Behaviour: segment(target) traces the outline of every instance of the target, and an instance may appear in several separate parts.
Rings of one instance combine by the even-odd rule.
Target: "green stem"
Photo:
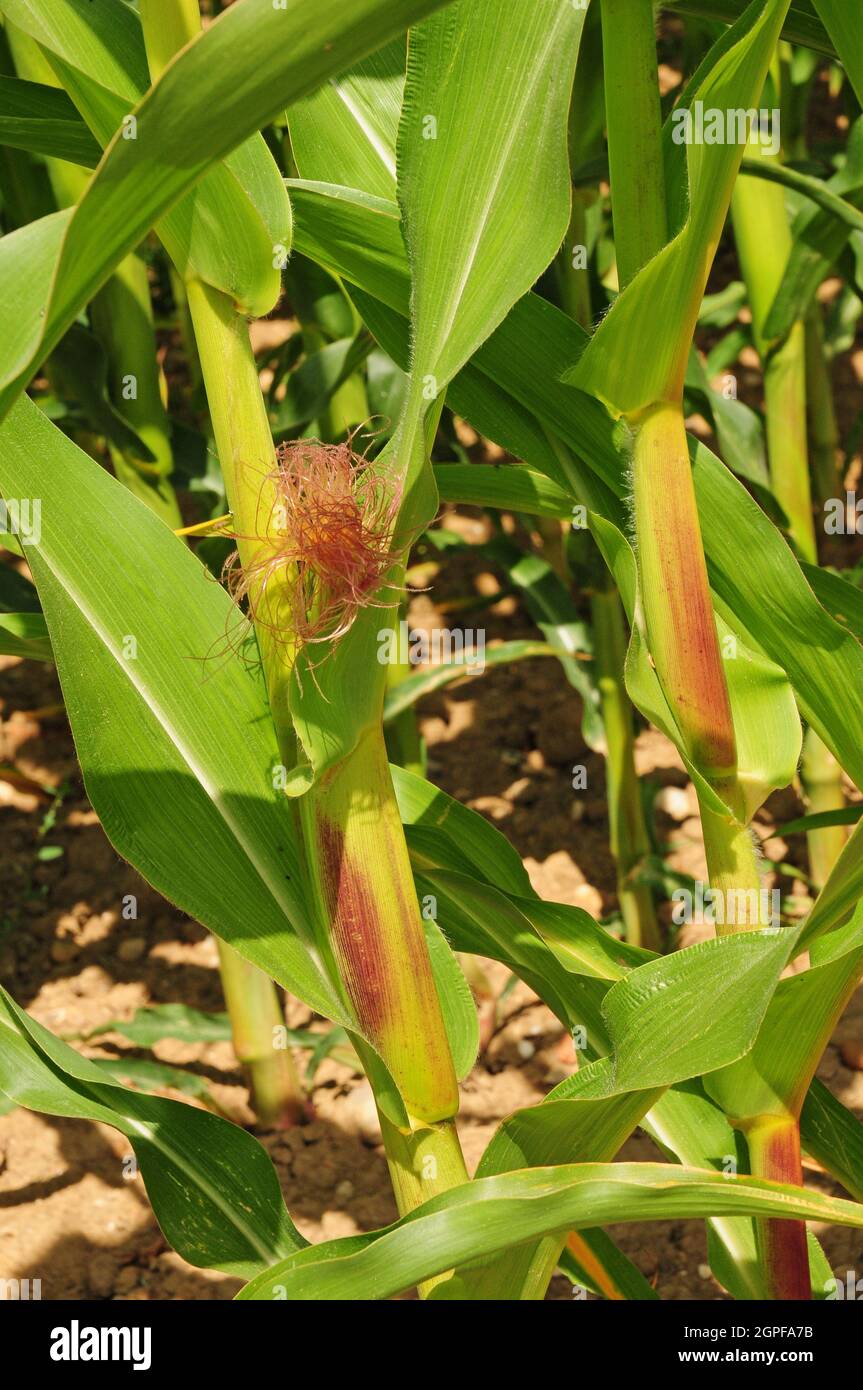
[[[139,6],[144,33],[145,44],[151,78],[155,83],[163,70],[179,50],[187,45],[200,32],[201,24],[198,0],[140,0]]]
[[[807,388],[806,331],[802,321],[795,322],[786,338],[777,344],[767,340],[765,333],[768,313],[782,282],[792,249],[792,235],[782,186],[750,177],[739,178],[732,200],[732,215],[740,262],[752,313],[754,338],[763,362],[768,455],[772,488],[787,517],[791,536],[804,559],[817,564],[817,547],[812,506],[807,433]],[[761,1219],[757,1223],[760,1262],[771,1299],[808,1299],[811,1295],[805,1223]],[[750,1165],[753,1175],[801,1185],[799,1118],[792,1113],[779,1117],[743,1117],[740,1121],[749,1141]],[[754,156],[769,163],[777,160],[756,135],[750,143]],[[809,749],[815,764],[820,759],[816,734]]]
[[[747,826],[715,811],[702,801],[700,807],[710,888],[721,895],[723,922],[717,922],[717,934],[724,935],[776,926],[769,896],[764,892],[755,843],[751,832]]]
[[[399,1215],[405,1215],[438,1194],[469,1180],[454,1120],[450,1119],[438,1125],[422,1128],[407,1134],[397,1128],[380,1109],[379,1114],[387,1161]],[[451,1271],[425,1281],[418,1286],[420,1296],[426,1299],[436,1288],[438,1297],[442,1297],[441,1286],[445,1285],[454,1277]]]
[[[237,317],[227,298],[194,282],[201,328],[210,349],[206,382],[222,466],[228,487],[227,459],[239,472],[234,446],[251,445],[253,451],[238,457],[259,461],[265,473],[269,471],[273,454],[272,441],[245,325],[233,322]],[[229,944],[219,941],[222,984],[239,1059],[247,1067],[253,1107],[264,1124],[269,1119],[288,1124],[301,1116],[304,1105],[303,1093],[291,1054],[285,1049],[274,1052],[273,1027],[284,1022],[276,985],[263,972],[239,955]],[[201,28],[197,0],[142,0],[141,11],[150,72],[154,82],[176,51],[194,38]],[[256,536],[255,482],[244,474],[243,484],[232,499],[232,510],[241,527],[250,526],[249,535]],[[233,334],[239,345],[236,362],[247,369],[239,374],[238,383],[220,381],[224,353],[217,327]],[[283,755],[293,747],[293,733],[281,684],[270,698]],[[240,543],[249,558],[253,557],[253,542]],[[233,408],[238,414],[233,422],[225,414]],[[190,285],[188,310],[194,320]],[[266,634],[259,638],[262,648],[268,641]]]
[[[368,730],[352,753],[324,776],[302,799],[300,807],[313,890],[346,999],[366,1036],[388,1068],[412,1116],[427,1125],[453,1117],[458,1106],[458,1091],[445,1025],[431,967],[401,820],[392,785],[384,740],[379,728]]]
[[[814,814],[842,809],[846,805],[839,763],[813,728],[809,728],[805,736],[801,769],[801,780],[807,796],[809,813]],[[808,831],[807,841],[811,879],[818,890],[822,889],[847,840],[847,829],[839,825]]]
[[[370,413],[364,381],[359,373],[355,372],[336,389],[317,418],[321,439],[332,442],[342,439],[350,430],[369,419]],[[327,345],[328,339],[314,326],[302,324],[304,349],[307,354],[318,352]]]
[[[806,394],[809,424],[809,442],[813,476],[818,500],[821,505],[840,494],[842,483],[839,461],[840,441],[829,368],[826,357],[823,320],[820,305],[814,300],[805,321],[806,345]]]
[[[657,192],[662,182],[659,99],[652,0],[602,0],[602,54],[619,280],[621,288],[664,243],[667,234],[664,198]],[[606,792],[609,811],[611,848],[616,860],[619,901],[627,940],[654,950],[662,949],[650,889],[637,878],[650,847],[639,783],[634,764],[634,722],[624,678],[627,641],[622,605],[617,591],[610,585],[594,592],[591,600],[597,674],[606,738]],[[586,244],[586,211],[594,191],[575,189],[570,230],[558,267],[563,306],[588,331],[592,320],[588,269],[572,265],[572,248]],[[585,156],[601,131],[580,133],[573,113],[570,132],[572,149]],[[577,78],[589,100],[592,74]]]
[[[380,1050],[420,1124],[450,1118],[458,1104],[457,1088],[445,1029],[428,957],[403,831],[390,778],[382,728],[373,729],[357,749],[301,799],[300,807],[313,890],[317,903],[322,952],[358,1022],[359,1030]],[[273,446],[246,323],[225,295],[197,281],[188,283],[188,297],[228,499],[235,520],[241,562],[248,573],[268,545],[276,497],[272,480]],[[288,704],[293,651],[284,639],[283,593],[272,581],[253,606],[275,728],[286,767],[296,762],[296,742]]]
[[[426,766],[424,742],[420,733],[415,707],[411,706],[386,725],[385,740],[390,761],[419,776],[425,776]],[[386,677],[388,689],[395,688],[404,682],[412,673],[410,661],[392,661],[387,667]],[[406,619],[407,605],[403,602],[399,609],[399,621]]]
[[[275,499],[270,473],[273,465],[273,445],[245,320],[236,313],[230,300],[220,292],[193,279],[187,286],[188,303],[197,341],[217,449],[221,463],[228,501],[239,536],[238,547],[244,568],[254,565],[265,544]],[[242,986],[225,985],[226,1001],[243,1013],[242,1032],[246,1039],[254,1023],[256,1040],[250,1047],[255,1059],[248,1065],[255,1106],[271,1107],[274,1082],[283,1082],[282,1103],[286,1111],[295,1108],[301,1089],[290,1058],[276,1072],[271,1064],[272,1015],[279,1002],[274,983],[262,975],[260,981],[238,964],[236,971],[244,974],[251,998],[242,1005]],[[283,762],[290,768],[295,761],[295,740],[288,704],[289,668],[270,619],[275,619],[279,599],[269,586],[261,601],[258,641],[267,674],[270,705]],[[259,1011],[254,1004],[265,994],[267,1003]]]
[[[646,411],[637,423],[633,458],[633,479],[641,588],[649,647],[661,683],[692,761],[699,767],[722,794],[736,782],[736,741],[726,680],[716,631],[681,403],[662,402]]]
[[[823,352],[823,327],[819,305],[814,301],[805,322],[797,321],[784,341],[774,346],[765,340],[764,327],[769,309],[780,286],[792,246],[792,236],[782,187],[750,177],[740,179],[733,202],[735,233],[753,315],[756,342],[763,357],[768,450],[772,487],[788,518],[792,537],[804,559],[817,564],[817,545],[812,508],[808,439],[812,440],[818,490],[822,497],[836,496],[839,485],[837,463],[838,434],[831,389]],[[805,741],[802,777],[812,812],[839,809],[845,804],[838,764],[816,733],[810,728]],[[821,888],[846,840],[842,826],[810,831],[807,836],[812,878]],[[762,161],[772,162],[757,141],[753,150]]]
[[[817,564],[817,551],[813,515],[807,441],[806,408],[805,328],[802,322],[796,322],[786,340],[768,354],[764,364],[764,383],[768,454],[773,492],[788,518],[790,533],[804,559]]]
[[[276,988],[268,976],[223,941],[217,938],[223,993],[230,1018],[234,1051],[247,1074],[253,1108],[260,1124],[267,1127],[287,1127],[302,1122],[306,1115],[307,1105],[291,1054],[283,1035],[285,1022]]]
[[[169,422],[162,394],[164,379],[157,361],[149,283],[145,264],[134,254],[126,257],[90,304],[91,325],[106,350],[109,366],[109,387],[113,403],[154,455],[155,464],[138,460],[111,444],[110,449],[116,477],[174,530],[183,524],[174,489],[169,480],[174,465]],[[133,382],[135,394],[129,397],[125,387]]]
[[[638,879],[650,849],[639,782],[634,763],[635,741],[632,708],[625,689],[624,678],[627,638],[622,604],[616,589],[610,587],[592,594],[591,604],[595,662],[606,742],[606,793],[609,812],[611,848],[616,860],[618,895],[627,941],[657,951],[662,949],[650,888]]]
[[[197,343],[216,446],[224,479],[229,508],[233,516],[240,559],[245,572],[253,576],[256,564],[270,554],[277,495],[273,475],[275,463],[273,443],[246,322],[226,294],[192,278],[186,286],[189,309]],[[284,632],[286,583],[253,587],[249,598],[257,619],[257,635],[267,682],[271,710],[284,766],[292,768],[296,761],[296,742],[289,707],[289,690],[293,650]]]
[[[763,364],[768,453],[772,488],[788,519],[791,534],[805,560],[818,562],[812,508],[807,439],[806,338],[803,322],[796,322],[785,340],[775,345],[766,339],[764,329],[771,305],[780,286],[793,245],[782,186],[746,175],[738,180],[732,199],[732,215],[737,246],[753,319],[753,336]],[[757,137],[750,141],[750,154],[768,164],[777,162]]]
[[[595,196],[593,190],[575,188],[573,192],[571,219],[567,236],[555,262],[555,268],[562,309],[588,332],[592,326],[592,311],[589,272],[586,266],[574,262],[580,255],[580,248],[585,248],[587,235],[586,210]]]
[[[646,262],[661,250],[667,239],[667,216],[664,195],[664,176],[661,131],[661,110],[658,84],[653,0],[602,0],[603,48],[610,176],[619,285],[622,290]]]

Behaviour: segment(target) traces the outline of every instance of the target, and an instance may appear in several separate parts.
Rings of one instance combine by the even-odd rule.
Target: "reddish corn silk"
[[[353,451],[352,442],[330,445],[312,439],[284,443],[277,448],[275,469],[264,480],[274,488],[275,501],[266,535],[252,538],[261,543],[255,560],[241,569],[236,554],[227,563],[224,577],[235,600],[246,599],[254,622],[299,645],[336,641],[347,633],[362,608],[372,605],[398,555],[391,548],[391,535],[398,509],[398,498],[371,461]]]

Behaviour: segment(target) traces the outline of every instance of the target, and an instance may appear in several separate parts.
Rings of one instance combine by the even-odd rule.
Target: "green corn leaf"
[[[124,1058],[92,1058],[94,1067],[104,1074],[106,1080],[116,1078],[122,1083],[131,1085],[135,1090],[149,1092],[169,1088],[212,1105],[212,1093],[206,1079],[191,1072],[159,1062],[151,1058],[128,1057]]]
[[[863,1229],[863,1216],[856,1204],[786,1185],[748,1178],[727,1177],[713,1172],[654,1164],[584,1164],[518,1172],[464,1184],[430,1201],[385,1231],[320,1244],[281,1263],[250,1282],[241,1292],[239,1299],[386,1299],[432,1276],[524,1241],[565,1230],[634,1220],[683,1219],[712,1215],[755,1215],[830,1221]],[[444,1284],[435,1296],[447,1296]]]
[[[526,901],[515,878],[506,890],[516,899],[471,893],[470,883],[440,870],[449,866],[480,877],[486,865],[492,882],[502,882],[511,855],[515,875],[522,866],[494,827],[418,778],[402,773],[403,816],[416,825],[407,829],[422,888],[437,894],[439,915],[456,947],[498,958],[530,982],[566,1026],[587,1024],[586,1056],[594,1056],[611,1046],[602,1012],[609,982],[646,953],[611,954],[589,957],[582,948],[576,953],[555,931],[554,919],[561,905]],[[609,1158],[638,1123],[677,1161],[690,1166],[715,1166],[724,1173],[746,1162],[730,1124],[697,1083],[684,1082],[663,1093],[647,1092],[633,1105],[625,1094],[603,1100],[557,1099],[560,1089],[538,1110],[520,1111],[499,1128],[479,1167],[482,1175],[522,1166],[556,1162],[575,1154],[584,1159]],[[718,1278],[740,1298],[763,1298],[766,1292],[759,1277],[752,1223],[745,1218],[724,1217],[709,1221],[711,1257]],[[841,1106],[831,1120],[824,1118],[815,1082],[804,1107],[804,1137],[812,1115],[811,1134],[822,1162],[830,1146],[824,1135],[847,1123]],[[521,1260],[508,1256],[484,1274],[479,1289],[519,1288],[525,1272]],[[436,828],[434,843],[417,845],[413,836],[421,829],[423,811]],[[849,1132],[839,1152],[852,1152],[859,1124],[848,1115]],[[696,988],[692,1014],[697,1027],[704,1014]],[[636,1048],[640,1043],[640,1013],[633,1010]],[[553,962],[537,940],[538,934],[555,949]],[[582,976],[571,979],[560,973],[561,962]],[[465,856],[463,845],[471,844],[472,852]],[[666,1041],[659,1029],[660,1046]]]
[[[486,1177],[528,1166],[546,1166],[562,1161],[601,1161],[611,1159],[638,1122],[672,1160],[690,1168],[713,1168],[718,1173],[733,1173],[745,1165],[745,1150],[723,1114],[704,1094],[699,1083],[689,1082],[663,1093],[618,1096],[604,1101],[548,1100],[540,1106],[520,1111],[502,1123],[479,1163],[477,1177]],[[708,1243],[712,1268],[720,1282],[738,1299],[760,1299],[768,1296],[758,1264],[755,1227],[748,1217],[730,1216],[707,1219]],[[538,1247],[509,1252],[488,1263],[479,1276],[473,1271],[462,1275],[462,1295],[475,1298],[526,1297],[525,1288]],[[814,1237],[811,1242],[813,1284],[820,1288],[831,1273]],[[566,1271],[567,1262],[565,1250],[561,1263]],[[616,1247],[608,1254],[614,1263]]]
[[[837,57],[836,51],[824,25],[813,12],[811,0],[792,0],[782,31],[782,36],[787,42],[806,46],[833,59]],[[741,17],[749,6],[750,0],[662,0],[662,9],[729,24],[733,23]]]
[[[333,395],[365,361],[374,343],[368,334],[361,334],[354,338],[339,339],[308,355],[297,369],[287,377],[284,394],[271,414],[271,425],[276,442],[284,435],[295,432],[316,419],[326,410]]]
[[[95,8],[80,0],[51,0],[51,4],[34,7],[20,0],[2,0],[0,10],[5,18],[46,50],[79,70],[92,76],[106,95],[121,96],[131,104],[149,87],[149,76],[139,17],[132,7],[109,0]]]
[[[8,495],[41,495],[44,506],[42,537],[31,556],[88,793],[111,842],[157,889],[325,1017],[357,1030],[313,947],[293,815],[280,787],[283,770],[248,627],[231,601],[184,545],[140,502],[71,443],[25,397],[0,428],[0,485]],[[469,1071],[476,1053],[476,1011],[456,961],[430,921],[432,958],[459,1067]],[[99,716],[111,701],[112,720]],[[188,852],[177,860],[178,840]],[[130,536],[138,548],[130,561]]]
[[[723,459],[738,476],[761,489],[759,500],[772,502],[763,428],[757,413],[742,401],[727,398],[711,386],[705,366],[697,350],[693,348],[690,354],[685,384],[687,397],[694,396],[714,425]]]
[[[793,192],[807,197],[823,210],[852,230],[863,230],[863,212],[850,202],[838,195],[828,183],[812,175],[808,175],[789,166],[755,159],[743,159],[741,173],[781,184]]]
[[[857,721],[854,689],[863,676],[863,648],[848,631],[835,621],[817,600],[788,545],[745,490],[702,444],[691,444],[695,485],[712,588],[747,645],[759,648],[789,676],[802,716],[812,724],[856,784],[863,778],[863,760],[852,742],[863,735],[863,719],[859,734],[848,735]]]
[[[804,832],[811,830],[840,825],[856,825],[863,815],[863,803],[855,803],[854,805],[835,810],[806,815],[789,822],[782,823],[778,828],[782,835]]]
[[[721,1173],[745,1171],[747,1164],[745,1145],[722,1111],[705,1093],[701,1081],[690,1081],[669,1089],[653,1107],[641,1126],[670,1160],[688,1167],[710,1167]],[[745,1217],[726,1216],[709,1219],[707,1224],[708,1244],[711,1268],[718,1279],[737,1299],[766,1299],[767,1290],[757,1256],[756,1235],[753,1222]]]
[[[85,1036],[90,1039],[106,1033],[117,1033],[138,1046],[149,1047],[166,1038],[175,1039],[189,1043],[231,1041],[230,1019],[227,1013],[207,1013],[176,1003],[139,1008],[130,1020],[113,1019],[88,1032]]]
[[[801,949],[805,949],[812,942],[844,921],[863,895],[863,823],[858,823],[857,827],[848,840],[819,894],[814,907],[807,917],[801,942]]]
[[[475,1176],[481,1180],[527,1167],[548,1169],[565,1154],[567,1162],[603,1162],[611,1159],[661,1092],[637,1092],[602,1100],[562,1101],[548,1100],[541,1105],[518,1111],[500,1126],[482,1157]],[[493,1299],[521,1300],[537,1296],[535,1270],[547,1270],[551,1262],[557,1260],[563,1232],[542,1243],[517,1246],[480,1265],[474,1262],[468,1270],[459,1271],[445,1296],[478,1301]]]
[[[452,408],[475,426],[479,433],[494,438],[517,459],[530,460],[571,498],[566,514],[571,515],[573,493],[592,505],[614,512],[616,500],[609,488],[582,466],[544,424],[527,410],[509,390],[501,388],[482,367],[485,349],[481,350],[457,376],[449,388],[447,398]],[[351,291],[354,303],[379,342],[393,359],[406,368],[410,363],[405,321],[398,313],[355,287]],[[495,502],[491,490],[487,491],[485,505],[505,505],[512,483],[502,467],[492,464],[485,474],[477,473],[477,478],[499,475],[501,502]],[[518,313],[521,304],[542,304],[538,297],[530,295],[513,310]],[[490,352],[498,335],[493,335],[486,348]],[[515,346],[515,334],[507,334],[507,339]],[[442,465],[444,469],[464,465]],[[471,465],[482,470],[485,465]]]
[[[421,838],[419,852],[415,847],[415,835],[407,836],[418,894],[435,899],[438,921],[453,949],[498,960],[521,978],[542,998],[566,1029],[583,1020],[586,1011],[597,1035],[603,1036],[598,1001],[607,985],[582,997],[580,985],[559,961],[515,900],[497,892],[489,885],[477,884],[466,873],[424,866],[424,861],[442,857],[439,843],[429,851],[426,837]],[[595,948],[598,975],[602,956],[600,944],[594,941],[587,943],[585,954]]]
[[[261,136],[255,135],[209,174],[198,187],[161,221],[158,230],[179,270],[186,276],[197,276],[232,296],[247,313],[259,315],[270,312],[281,290],[279,269],[290,244],[290,208],[278,169]],[[33,15],[29,6],[18,0],[2,0],[7,17],[42,45],[62,82],[102,146],[108,143],[150,86],[142,30],[135,14],[119,0],[103,0],[92,28],[87,22],[81,0],[56,0],[50,17]],[[124,46],[125,69],[119,71],[112,54],[121,42]],[[123,139],[137,139],[137,129],[123,125]]]
[[[813,0],[814,9],[821,20],[839,58],[845,68],[859,102],[863,103],[863,35],[860,28],[859,16],[845,0]]]
[[[618,944],[600,954],[585,953],[591,932],[574,951],[572,925],[584,926],[568,908],[526,899],[518,877],[524,872],[516,854],[493,826],[420,779],[403,772],[395,775],[421,891],[435,891],[440,918],[455,946],[501,960],[530,983],[566,1026],[576,1023],[587,1028],[585,1055],[592,1058],[611,1047],[601,1009],[611,981],[647,955]],[[626,1093],[602,1100],[558,1099],[555,1092],[540,1110],[521,1111],[501,1125],[480,1165],[481,1174],[572,1158],[609,1158],[639,1122],[666,1152],[687,1166],[716,1166],[718,1171],[732,1171],[731,1164],[746,1165],[730,1123],[695,1082],[683,1082],[662,1093],[645,1091],[632,1105]],[[711,1259],[721,1280],[739,1297],[762,1298],[766,1294],[758,1275],[753,1225],[745,1218],[726,1217],[710,1221]],[[505,1259],[487,1275],[489,1288],[518,1288],[525,1271],[520,1260]],[[480,880],[487,875],[491,885],[504,884],[508,894],[472,892],[469,874]],[[821,1118],[811,1129],[821,1160],[829,1145],[822,1136],[833,1132]],[[804,1136],[810,1115],[823,1113],[814,1082],[804,1110]],[[555,918],[560,911],[572,915],[562,936]],[[842,1151],[853,1148],[857,1122],[848,1117],[851,1130]],[[841,1106],[831,1125],[845,1123]]]
[[[151,511],[70,442],[25,397],[0,428],[0,485],[6,496],[39,496],[43,505],[40,544],[27,548],[39,589],[88,793],[113,844],[166,896],[222,936],[271,976],[328,1016],[347,1022],[334,991],[298,933],[307,927],[293,819],[272,778],[279,756],[261,681],[234,651],[248,637],[235,607],[191,553]],[[110,700],[111,721],[101,717]],[[178,861],[177,843],[187,848]]]
[[[633,414],[661,400],[676,400],[681,394],[689,352],[710,264],[709,254],[718,242],[747,138],[719,143],[674,143],[682,127],[678,122],[702,102],[704,110],[725,112],[755,108],[762,90],[767,70],[788,6],[788,0],[754,0],[739,21],[719,40],[689,84],[666,129],[667,178],[681,205],[683,225],[666,247],[646,265],[620,295],[576,366],[566,373],[564,379],[608,403],[616,414]],[[637,355],[626,349],[635,341],[641,346]],[[663,302],[663,316],[656,316],[656,302]]]
[[[428,913],[435,905],[420,902],[424,908],[423,925],[456,1075],[459,1080],[465,1079],[475,1065],[480,1043],[478,1015],[471,991],[459,964],[440,928]]]
[[[801,567],[806,578],[821,604],[837,622],[848,628],[859,641],[863,643],[863,590],[845,579],[841,575],[811,564],[803,563]]]
[[[483,818],[423,778],[394,765],[390,767],[402,821],[405,826],[416,833],[417,853],[423,840],[436,839],[457,855],[456,862],[444,865],[475,872],[482,881],[493,883],[506,892],[521,896],[530,895],[532,891],[529,878],[519,855],[506,838]]]
[[[747,823],[771,791],[785,786],[793,779],[802,748],[802,731],[791,686],[782,669],[748,646],[720,617],[717,623],[737,742],[738,780],[744,795]],[[724,816],[731,814],[692,762],[648,654],[647,642],[639,621],[638,571],[634,553],[623,535],[602,518],[594,517],[591,526],[620,590],[631,624],[631,638],[626,667],[626,688],[637,707],[678,745],[702,800]]]
[[[604,1099],[624,1092],[667,1086],[727,1065],[743,1056],[754,1043],[780,973],[798,934],[787,929],[769,933],[745,933],[700,943],[672,955],[627,968],[646,956],[611,940],[575,910],[528,900],[510,899],[489,885],[471,884],[464,874],[422,865],[417,879],[422,891],[436,895],[439,922],[454,947],[510,962],[523,978],[543,981],[539,991],[564,1023],[588,1022],[588,1041],[595,1054],[610,1052],[557,1087],[552,1098]],[[580,977],[607,980],[619,977],[611,990],[593,988]],[[734,999],[734,1009],[721,1005],[722,998]],[[705,996],[713,1001],[710,1011],[704,1009]],[[537,946],[537,937],[555,959]]]
[[[543,474],[523,466],[436,464],[434,470],[436,483],[441,500],[445,502],[513,510],[531,515],[541,515],[569,519],[572,514],[572,500],[569,494]]]
[[[244,1130],[208,1112],[174,1101],[140,1094],[118,1084],[107,1070],[84,1058],[29,1017],[0,988],[0,1083],[5,1094],[20,1105],[45,1113],[106,1123],[127,1136],[140,1164],[147,1193],[168,1242],[190,1263],[248,1277],[306,1244],[288,1216],[271,1161],[257,1141]]]
[[[547,642],[526,639],[507,642],[487,648],[480,657],[476,657],[477,664],[472,666],[470,656],[466,655],[464,664],[450,663],[412,674],[387,691],[384,706],[384,723],[394,720],[406,710],[413,708],[424,696],[453,682],[474,675],[481,675],[486,668],[508,664],[534,658],[555,656],[555,649]]]
[[[355,0],[348,14],[339,0],[297,0],[287,12],[273,7],[269,0],[247,0],[229,10],[170,65],[132,113],[137,119],[137,139],[128,140],[116,135],[78,207],[3,238],[0,265],[3,315],[15,327],[0,349],[0,414],[5,410],[72,321],[119,262],[208,169],[284,109],[436,7],[440,0]],[[132,49],[120,43],[110,56],[112,71],[131,61]],[[78,3],[83,26],[93,28],[94,7]],[[184,153],[181,162],[163,154],[179,145]],[[126,72],[126,81],[148,80],[136,72]],[[138,24],[132,11],[126,6],[127,23]]]
[[[335,182],[392,200],[396,192],[396,141],[405,80],[405,40],[395,40],[291,107],[288,116],[291,144],[297,169],[302,179]]]
[[[751,1053],[730,1068],[705,1077],[705,1088],[728,1112],[741,1120],[758,1116],[799,1114],[808,1086],[837,1021],[863,973],[863,905],[846,926],[820,938],[812,947],[810,968],[778,983]]]
[[[51,644],[44,618],[41,613],[24,612],[18,613],[0,613],[0,654],[51,662],[53,658]]]
[[[745,1055],[755,1040],[780,973],[787,962],[798,933],[788,928],[765,932],[746,932],[698,943],[668,957],[653,960],[626,975],[603,997],[602,1014],[613,1051],[559,1085],[552,1094],[556,1098],[602,1098],[626,1091],[668,1085],[721,1068]],[[705,999],[710,999],[710,1010],[705,1012]]]
[[[484,819],[420,777],[393,766],[394,784],[413,862],[424,883],[434,882],[464,921],[469,915],[476,926],[487,933],[487,945],[497,939],[499,949],[507,950],[507,929],[494,923],[496,913],[518,924],[512,939],[538,937],[564,970],[605,980],[619,979],[625,970],[652,958],[651,953],[612,938],[584,910],[563,904],[544,902],[534,891],[518,854],[504,837]],[[458,948],[493,955],[497,952],[460,944]],[[453,914],[450,910],[446,927],[449,932]]]
[[[583,351],[589,338],[576,323],[536,294],[525,295],[452,383],[447,394],[448,402],[480,430],[565,487],[569,482],[565,462],[556,451],[541,423],[561,438],[600,475],[605,487],[601,495],[607,506],[624,493],[623,428],[616,430],[598,401],[563,386],[558,380],[561,361],[569,361]],[[363,316],[382,345],[401,366],[409,364],[408,317],[409,279],[404,250],[398,239],[398,206],[353,190],[288,181],[295,213],[295,247],[363,291],[354,296]],[[369,296],[396,314],[382,314]]]
[[[604,1231],[599,1228],[582,1230],[568,1244],[560,1257],[559,1268],[574,1284],[591,1290],[603,1297],[616,1300],[657,1301],[659,1297],[654,1288]]]
[[[0,144],[42,155],[63,159],[87,168],[94,168],[101,155],[100,147],[79,115],[73,103],[63,91],[42,84],[0,75]]]
[[[108,355],[101,341],[82,324],[72,324],[51,355],[52,384],[63,399],[80,408],[91,428],[131,457],[147,463],[156,463],[155,456],[146,443],[123,416],[110,399],[108,381],[110,368]]]
[[[863,1123],[816,1078],[812,1081],[801,1111],[801,1137],[804,1149],[825,1167],[857,1201],[863,1201]]]
[[[412,31],[409,47],[407,79],[398,139],[399,199],[412,279],[415,376],[432,380],[439,394],[553,258],[567,229],[570,200],[567,148],[567,121],[571,87],[585,11],[549,0],[460,0]],[[506,74],[506,79],[489,83],[489,73]]]
[[[793,227],[793,243],[781,282],[764,324],[764,334],[769,341],[776,341],[785,337],[796,320],[804,316],[819,286],[848,244],[853,230],[847,221],[839,219],[830,211],[807,208],[799,212]],[[855,209],[863,200],[863,119],[857,118],[849,137],[846,160],[841,169],[824,186],[830,194]]]

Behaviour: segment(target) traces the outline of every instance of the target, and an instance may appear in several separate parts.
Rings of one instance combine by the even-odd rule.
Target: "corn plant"
[[[9,333],[0,351],[0,485],[5,499],[40,499],[42,533],[26,546],[89,795],[113,844],[151,883],[256,968],[347,1032],[373,1087],[399,1218],[388,1229],[310,1247],[294,1228],[266,1153],[247,1132],[195,1107],[130,1091],[0,996],[0,1089],[20,1105],[113,1124],[131,1140],[164,1235],[187,1260],[244,1277],[243,1299],[388,1298],[414,1286],[432,1299],[541,1299],[558,1265],[606,1298],[653,1296],[602,1228],[612,1222],[704,1218],[715,1276],[737,1298],[803,1299],[826,1289],[831,1273],[807,1219],[863,1226],[860,1124],[813,1076],[821,1053],[863,970],[863,862],[859,827],[835,859],[805,920],[779,923],[766,897],[751,822],[771,792],[793,782],[802,750],[802,719],[854,784],[863,786],[861,603],[853,585],[794,551],[808,514],[774,499],[770,515],[724,462],[685,431],[684,386],[708,277],[749,149],[745,113],[757,107],[782,38],[830,53],[863,97],[863,46],[845,0],[816,0],[804,24],[786,0],[701,0],[694,8],[722,21],[663,123],[651,0],[595,0],[582,54],[588,6],[546,0],[239,0],[201,33],[197,3],[0,0],[2,19],[33,43],[63,89],[9,79],[16,141],[44,151],[36,101],[52,101],[65,160],[95,143],[103,152],[73,205],[26,221],[0,240],[0,292]],[[488,824],[413,771],[389,765],[383,728],[389,676],[377,653],[399,620],[411,548],[445,499],[466,498],[489,507],[570,521],[580,507],[613,582],[604,663],[621,721],[619,782],[631,757],[631,703],[677,746],[698,796],[718,934],[667,956],[612,936],[583,911],[537,896],[514,849]],[[157,512],[61,433],[25,390],[85,307],[152,231],[183,286],[238,555],[221,586]],[[276,304],[289,249],[340,281],[367,331],[407,375],[403,399],[383,449],[363,456],[333,410],[329,440],[274,436],[247,328]],[[578,1041],[580,1067],[540,1104],[505,1118],[469,1179],[455,1126],[459,1085],[477,1054],[477,1015],[457,957],[499,959],[534,990]],[[571,199],[579,100],[595,130],[589,70],[601,38],[618,296],[595,330],[559,249],[585,214]],[[432,467],[430,456],[445,403],[520,463]],[[791,177],[832,231],[860,226],[849,188],[754,161],[745,177]],[[802,1187],[803,1151],[833,1175],[853,1201]],[[613,1161],[637,1126],[654,1139],[662,1162]],[[532,288],[554,266],[563,308]],[[273,156],[286,115],[291,154],[283,172]],[[706,112],[723,119],[721,139],[698,138]],[[809,968],[783,976],[805,951]]]
[[[173,459],[163,373],[158,365],[146,265],[135,253],[125,257],[90,304],[91,336],[81,324],[74,324],[49,359],[46,370],[59,395],[86,402],[89,423],[106,436],[116,476],[181,535],[182,519],[171,479]],[[275,986],[223,941],[218,943],[223,990],[233,1025],[233,1042],[238,1057],[247,1070],[253,1107],[261,1121],[293,1123],[303,1114],[304,1102],[288,1051],[272,1051],[273,1028],[284,1024]],[[6,21],[4,33],[18,76],[49,90],[60,86],[49,60],[32,37]],[[59,158],[47,157],[46,166],[54,199],[59,208],[75,204],[86,184],[86,170]],[[134,381],[134,393],[123,388]],[[86,431],[79,442],[86,448]]]

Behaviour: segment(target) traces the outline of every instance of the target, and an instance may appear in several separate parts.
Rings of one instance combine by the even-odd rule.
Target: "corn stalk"
[[[647,641],[660,683],[689,756],[705,780],[698,789],[710,884],[726,902],[744,902],[744,911],[718,928],[720,933],[757,930],[771,924],[763,906],[761,875],[748,823],[745,795],[738,774],[737,736],[711,596],[685,430],[682,401],[685,356],[710,264],[703,258],[689,290],[689,308],[680,327],[679,348],[670,354],[664,397],[629,414],[633,434],[633,491],[640,582]],[[624,285],[665,248],[667,233],[652,4],[646,0],[623,7],[618,0],[603,0],[610,165],[618,263]],[[809,1276],[803,1225],[766,1223],[762,1228],[762,1265],[772,1298],[797,1297]],[[799,1140],[763,1141],[757,1126],[749,1131],[751,1165],[756,1175],[800,1182]],[[716,197],[705,232],[708,256],[717,243],[731,190],[729,180],[725,205]],[[719,811],[703,784],[729,809]],[[784,391],[788,377],[784,367],[777,381]]]

